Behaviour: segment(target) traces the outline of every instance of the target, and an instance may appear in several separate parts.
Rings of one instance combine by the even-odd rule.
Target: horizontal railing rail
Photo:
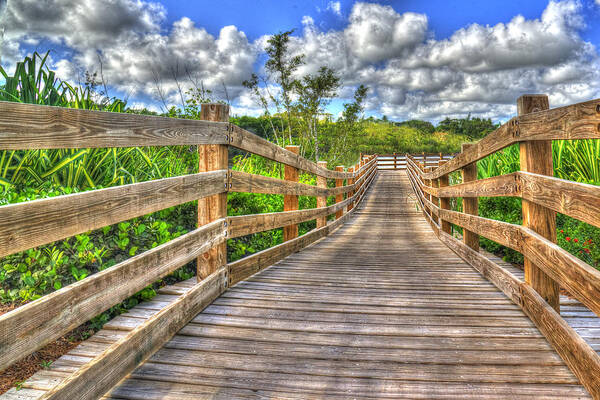
[[[0,371],[193,260],[198,259],[198,284],[169,307],[145,322],[46,394],[44,398],[95,398],[102,395],[153,352],[216,297],[232,285],[330,233],[346,220],[360,202],[377,172],[377,157],[361,155],[359,163],[345,172],[342,167],[330,170],[228,122],[228,105],[202,104],[203,121],[80,110],[5,102],[0,102],[0,150],[197,145],[200,157],[200,169],[198,173],[0,206],[0,258],[15,253],[195,200],[199,201],[198,228],[186,234],[22,306],[0,317]],[[284,195],[284,212],[227,217],[226,205],[228,192],[268,193]],[[284,243],[228,264],[226,258],[226,243],[228,239],[284,227]],[[286,165],[286,179],[277,179],[228,169],[228,145]],[[318,201],[317,209],[298,210],[298,196],[316,196]],[[318,186],[298,183],[298,170],[317,175]],[[296,224],[317,219],[317,228],[299,237]],[[325,199],[335,196],[336,202],[328,207]],[[335,187],[327,186],[327,179],[336,179]],[[328,223],[327,217],[335,214],[335,220]],[[99,384],[85,386],[92,379]]]
[[[454,158],[437,166],[429,166],[412,156],[406,155],[407,175],[425,217],[440,240],[471,264],[502,290],[525,311],[594,398],[600,397],[600,357],[560,315],[558,287],[562,287],[597,315],[600,315],[600,271],[557,245],[555,219],[558,212],[600,228],[600,187],[553,177],[551,140],[600,138],[600,99],[570,106],[527,113],[533,110],[547,108],[547,96],[522,96],[518,102],[519,116],[511,120],[475,144],[463,147],[463,151]],[[521,171],[477,180],[477,161],[516,142],[520,143]],[[523,226],[481,217],[478,213],[477,198],[506,196],[521,198],[523,203]],[[525,259],[525,282],[479,253],[479,240],[481,236],[522,253]],[[462,197],[463,211],[450,210],[450,199]],[[463,183],[450,185],[449,174],[461,170]],[[463,229],[463,242],[452,236],[451,223]]]
[[[404,154],[393,153],[389,154],[377,155],[377,166],[379,170],[406,170],[407,158]],[[434,154],[428,153],[423,153],[421,154],[412,156],[417,160],[424,162],[428,166],[438,166],[440,162],[448,161],[453,158],[453,155],[445,155],[441,153]]]

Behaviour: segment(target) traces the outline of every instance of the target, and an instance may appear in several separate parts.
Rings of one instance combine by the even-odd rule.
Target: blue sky
[[[128,98],[131,105],[159,110],[182,103],[178,92],[201,84],[213,90],[213,97],[224,99],[226,86],[235,113],[257,115],[263,111],[256,100],[241,84],[252,72],[264,76],[264,46],[269,34],[295,28],[295,36],[290,47],[292,54],[305,54],[307,61],[297,76],[315,72],[322,64],[334,68],[343,81],[338,98],[327,109],[335,116],[360,83],[370,86],[366,115],[384,115],[397,120],[418,118],[436,121],[447,116],[458,117],[469,114],[501,120],[514,115],[516,98],[522,93],[541,92],[550,94],[551,107],[600,97],[600,0],[502,1],[358,1],[222,0],[218,2],[169,0],[8,0],[8,6],[0,18],[5,35],[0,51],[2,65],[9,69],[14,62],[32,51],[52,51],[52,64],[62,78],[77,82],[86,71],[100,71],[100,61],[112,95]],[[270,82],[262,88],[277,96],[278,87]]]
[[[306,15],[312,16],[317,24],[326,30],[343,28],[347,24],[346,20],[327,10],[328,0],[303,1],[241,0],[219,0],[219,7],[207,7],[205,1],[190,0],[186,1],[176,0],[161,0],[169,12],[168,19],[169,23],[186,16],[196,21],[213,34],[217,34],[223,25],[236,25],[246,33],[251,40],[256,39],[263,35],[283,30],[302,29],[301,19]],[[448,37],[455,31],[472,23],[495,25],[499,22],[508,22],[519,13],[529,19],[538,18],[549,2],[538,0],[494,0],[484,1],[462,0],[407,0],[405,1],[378,1],[377,3],[390,6],[399,12],[414,12],[427,14],[432,29],[437,39]],[[586,16],[588,24],[583,36],[596,44],[600,44],[600,12],[594,2],[588,1]],[[348,15],[355,1],[339,1],[342,15]],[[327,11],[318,13],[317,8]]]

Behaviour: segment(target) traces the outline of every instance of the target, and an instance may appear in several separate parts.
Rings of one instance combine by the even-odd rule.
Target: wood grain
[[[521,171],[536,173],[542,175],[552,176],[554,171],[552,145],[551,140],[520,141],[520,167]],[[555,211],[523,198],[522,207],[523,225],[538,233],[551,241],[556,241],[556,215]],[[558,312],[560,311],[559,288],[558,283],[554,281],[529,258],[525,256],[524,260],[525,280],[535,290]],[[549,109],[548,97],[544,95],[523,95],[517,101],[518,112],[520,116]]]
[[[353,186],[346,186],[335,188],[321,188],[316,186],[294,182],[291,182],[275,178],[241,172],[242,171],[231,171],[232,186],[229,191],[239,192],[258,193],[299,195],[308,196],[332,196],[348,192],[353,190]]]
[[[588,139],[600,139],[600,133],[598,126],[600,119],[600,113],[597,112],[597,108],[600,103],[600,99],[593,100],[568,106],[521,115],[510,120],[482,139],[468,152],[459,154],[442,167],[424,176],[424,178],[433,179],[460,169],[467,165],[479,160],[512,144],[520,141]]]
[[[320,176],[331,179],[344,179],[352,176],[352,174],[344,172],[342,173],[322,168],[313,162],[280,147],[273,143],[233,124],[230,145],[240,149],[299,169]]]
[[[18,308],[13,311],[0,316],[0,370],[3,370],[13,363],[51,342],[114,305],[122,301],[192,260],[210,248],[224,241],[225,231],[224,220],[219,220],[195,230],[120,263]]]
[[[42,396],[42,400],[62,400],[67,399],[94,400],[99,398],[111,389],[145,360],[153,354],[178,331],[197,314],[205,308],[216,298],[228,288],[228,281],[226,268],[221,268],[181,296],[174,302],[134,329],[125,336],[87,363],[68,378]]]
[[[322,195],[316,197],[316,204],[317,208],[322,208],[327,206],[327,196]],[[317,175],[316,179],[317,181],[317,186],[321,188],[327,188],[327,178]],[[327,223],[327,216],[323,216],[316,219],[316,228],[324,227]],[[327,161],[318,161],[318,165],[320,168],[327,169]]]
[[[212,144],[227,144],[228,124],[203,121],[152,116],[73,109],[0,101],[0,150],[38,149],[123,147]]]
[[[227,200],[228,194],[225,192],[202,198],[198,200],[198,227],[202,226],[227,216]],[[216,170],[223,170],[228,168],[228,146],[216,144],[218,145],[206,145],[198,146],[199,166],[199,172],[206,172]],[[197,260],[197,278],[200,280],[210,275],[219,268],[227,263],[227,243],[223,242],[214,247],[210,248],[207,252],[199,256]],[[200,117],[202,120],[216,122],[229,122],[229,106],[225,104],[203,103],[201,106],[201,113]]]
[[[226,191],[226,170],[210,172],[156,180],[109,188],[7,205],[0,207],[0,257],[113,224],[207,196]]]
[[[294,211],[299,209],[299,197],[296,195],[284,195],[284,212],[289,211]],[[283,227],[283,240],[287,241],[298,237],[298,226],[295,222]],[[284,165],[284,179],[287,181],[298,182],[299,178],[299,170],[293,166]],[[299,154],[300,146],[286,146],[285,149],[295,154]]]

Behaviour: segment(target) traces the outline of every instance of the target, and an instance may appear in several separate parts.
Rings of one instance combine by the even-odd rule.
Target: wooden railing
[[[339,167],[334,171],[301,157],[295,149],[286,150],[241,128],[229,123],[228,106],[216,104],[202,104],[202,120],[185,120],[159,117],[89,111],[13,103],[0,102],[0,150],[188,145],[198,145],[200,165],[199,173],[8,205],[0,207],[0,257],[198,199],[198,228],[186,234],[0,316],[0,371],[191,261],[197,258],[199,284],[115,343],[45,395],[45,399],[98,398],[161,346],[183,326],[229,287],[331,232],[343,223],[361,200],[377,171],[375,156],[364,157],[348,172]],[[227,192],[275,193],[285,195],[285,212],[227,217]],[[226,263],[226,240],[275,228],[285,228],[285,242],[232,263]],[[285,165],[285,180],[228,170],[228,146],[262,156]],[[317,197],[317,209],[298,210],[298,195]],[[317,175],[318,186],[298,183],[299,170]],[[297,224],[317,219],[317,228],[299,237]],[[326,198],[335,195],[336,204],[326,206]],[[327,179],[336,179],[336,188],[327,188]],[[335,220],[327,224],[327,217],[336,214]]]
[[[548,97],[541,95],[526,95],[518,99],[518,115],[475,144],[463,147],[463,151],[454,158],[435,168],[427,167],[413,157],[407,155],[407,172],[424,214],[441,241],[476,268],[524,310],[557,351],[594,398],[600,398],[600,357],[559,315],[559,288],[562,287],[596,314],[600,316],[600,272],[560,247],[556,243],[556,212],[562,213],[600,228],[600,187],[551,177],[553,173],[551,140],[600,139],[600,99],[555,109],[548,109]],[[479,217],[477,199],[482,196],[511,196],[523,199],[523,225],[518,225]],[[521,170],[515,173],[477,180],[477,161],[514,143],[519,143]],[[525,282],[520,280],[479,252],[479,235],[522,253],[525,259]],[[463,197],[463,212],[450,210],[449,198]],[[461,170],[462,183],[449,186],[448,174]],[[462,242],[451,235],[451,223],[463,228]]]
[[[377,168],[380,170],[406,170],[407,158],[405,154],[394,153],[392,154],[377,155]],[[424,162],[427,166],[438,166],[440,162],[449,161],[454,155],[445,155],[442,153],[432,154],[434,153],[423,153],[418,155],[413,155],[414,159],[422,163]]]

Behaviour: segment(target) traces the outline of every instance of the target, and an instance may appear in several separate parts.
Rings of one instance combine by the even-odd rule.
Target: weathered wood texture
[[[344,198],[342,193],[338,193],[335,198],[335,202],[338,203],[342,202]],[[342,179],[336,179],[336,188],[343,187],[344,185],[344,180]],[[335,216],[337,220],[338,219],[342,217],[344,213],[343,209],[337,211]],[[336,166],[336,171],[341,172],[343,172],[344,168],[343,166]]]
[[[20,307],[13,311],[0,316],[0,371],[4,369],[14,362],[28,355],[60,337],[90,319],[186,264],[207,250],[224,241],[225,237],[225,221],[221,220],[202,227],[136,256]]]
[[[316,197],[317,208],[327,207],[327,196],[322,195]],[[317,175],[317,186],[321,188],[327,188],[327,178]],[[316,219],[316,227],[321,228],[327,224],[327,216],[323,216]],[[327,161],[319,161],[318,165],[320,168],[327,169]]]
[[[227,144],[228,124],[224,123],[162,117],[72,109],[11,102],[0,102],[0,150],[9,149],[91,148],[180,145],[217,144]]]
[[[364,201],[351,213],[345,214],[346,224],[331,235],[226,291],[108,394],[111,399],[142,399],[146,400],[260,398],[312,399],[383,398],[551,399],[590,398],[574,376],[522,311],[479,274],[449,250],[442,242],[432,241],[429,226],[412,204],[413,195],[403,172],[379,171]],[[156,298],[107,323],[102,331],[23,384],[23,391],[35,399],[47,391],[193,286],[194,282],[187,281],[162,289]],[[19,394],[13,390],[8,395]]]
[[[475,162],[464,166],[461,170],[463,184],[477,180],[477,163]],[[463,231],[463,239],[465,244],[476,251],[479,249],[479,235],[466,229]],[[472,215],[478,215],[478,198],[464,197],[463,200],[463,212]],[[469,144],[462,144],[462,150],[463,154],[475,145]]]
[[[549,176],[553,176],[553,163],[552,144],[551,140],[520,141],[520,167],[522,171],[535,173]],[[522,203],[523,226],[527,227],[551,241],[556,241],[556,215],[555,211],[523,198]],[[525,256],[524,263],[525,281],[547,301],[549,305],[559,312],[559,285],[548,276],[539,266],[535,265],[529,257]],[[547,95],[523,95],[517,101],[518,116],[550,109]]]
[[[228,288],[228,282],[225,268],[221,268],[196,285],[158,313],[132,330],[126,335],[84,365],[68,378],[42,396],[41,400],[62,400],[66,399],[95,400],[102,396],[166,343],[171,337],[222,293]]]
[[[341,173],[323,168],[299,155],[286,150],[271,142],[234,125],[232,131],[230,144],[235,147],[264,157],[299,169],[320,176],[331,179],[346,178],[352,177],[352,174],[345,172]]]
[[[275,194],[284,194],[310,196],[334,196],[339,194],[348,192],[353,190],[354,186],[345,186],[334,188],[323,188],[307,184],[285,181],[285,180],[246,173],[239,171],[230,171],[232,176],[231,181],[232,185],[230,190],[236,192],[260,193]]]
[[[423,177],[429,179],[435,179],[441,176],[460,169],[465,166],[481,159],[516,142],[531,140],[600,139],[600,131],[598,127],[600,123],[600,113],[597,112],[597,108],[600,104],[600,99],[589,101],[572,105],[518,116],[512,119],[479,141],[470,151],[459,154],[442,167]]]
[[[198,227],[227,216],[227,192],[211,196],[202,198],[198,200]],[[228,146],[216,144],[218,145],[204,145],[198,146],[199,164],[199,172],[228,169]],[[210,249],[205,253],[198,257],[197,262],[197,277],[199,281],[210,275],[227,262],[227,244],[224,242]],[[229,119],[229,106],[224,104],[218,104],[206,103],[201,105],[201,119],[207,121],[228,123]]]
[[[520,281],[495,264],[443,232],[439,233],[433,220],[426,215],[431,226],[442,241],[482,273],[516,303],[520,305],[526,313],[542,332],[583,384],[595,398],[600,397],[600,358],[591,347],[528,283]],[[573,292],[594,310],[598,310],[594,294],[598,292],[598,272],[535,232],[525,227],[486,219],[448,210],[436,209],[441,218],[447,218],[458,225],[481,232],[491,239],[520,251],[533,262],[543,266],[544,270],[560,282],[566,282],[566,286],[574,287]],[[409,175],[419,203],[423,206],[428,202],[419,188],[413,172],[413,166],[409,166]],[[435,205],[430,204],[431,209],[435,212]]]
[[[440,196],[440,209],[450,209],[450,201],[449,197],[442,192],[449,186],[449,179],[448,175],[443,175],[438,180],[438,196]],[[448,234],[451,234],[452,230],[451,224],[447,221],[440,218],[440,223],[442,231]],[[448,161],[444,160],[440,162],[440,166]]]
[[[227,170],[162,179],[56,197],[0,206],[0,257],[113,224],[180,204],[225,191]]]
[[[299,209],[299,195],[284,195],[284,211],[294,211]],[[298,235],[298,225],[294,223],[283,227],[283,240],[286,241],[296,238]],[[284,169],[284,179],[287,181],[298,182],[299,178],[299,170],[296,168],[285,164]],[[299,154],[300,146],[286,146],[286,150],[287,150],[295,154]]]

